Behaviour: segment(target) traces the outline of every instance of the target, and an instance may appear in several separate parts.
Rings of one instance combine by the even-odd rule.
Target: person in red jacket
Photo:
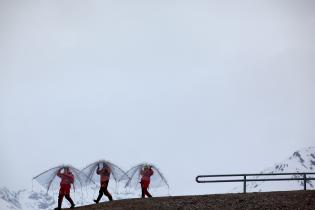
[[[114,200],[113,199],[112,196],[108,191],[108,187],[111,171],[110,167],[105,163],[103,163],[103,167],[101,170],[98,165],[98,167],[96,172],[99,176],[100,174],[100,184],[101,186],[99,192],[98,198],[95,200],[93,201],[98,204],[103,195],[104,193],[107,196],[110,201]]]
[[[140,181],[141,185],[142,193],[142,198],[145,198],[145,195],[149,196],[147,197],[152,197],[152,196],[148,191],[148,190],[150,183],[150,178],[154,173],[151,166],[149,165],[144,165],[143,169],[141,169],[140,174],[142,176],[141,179],[141,183]]]
[[[74,202],[73,201],[70,196],[70,192],[71,186],[74,182],[74,177],[72,173],[68,167],[65,167],[63,173],[61,173],[62,168],[58,171],[57,176],[61,178],[59,195],[58,200],[58,207],[54,209],[59,210],[60,210],[62,205],[63,197],[64,197],[70,202],[71,206],[70,208],[74,208],[75,206]]]

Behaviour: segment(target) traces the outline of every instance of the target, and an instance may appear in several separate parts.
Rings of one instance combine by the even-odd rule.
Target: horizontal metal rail
[[[315,173],[268,173],[266,174],[231,174],[211,175],[200,175],[196,177],[196,182],[199,183],[213,183],[234,182],[243,182],[243,192],[246,193],[246,188],[247,182],[251,182],[270,181],[303,181],[304,185],[304,190],[307,190],[307,181],[311,181],[315,180],[315,177],[306,177],[310,175],[315,175]],[[240,179],[233,179],[213,180],[199,180],[203,178],[205,179],[208,178],[220,178],[225,177],[243,177]],[[248,179],[248,177],[262,177],[265,176],[295,176],[291,178],[252,178]],[[298,177],[301,176],[300,178]]]

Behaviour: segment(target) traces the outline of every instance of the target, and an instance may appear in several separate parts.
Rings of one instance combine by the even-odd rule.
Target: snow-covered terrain
[[[4,188],[0,188],[0,210],[44,210],[53,209],[57,206],[58,190],[52,190],[48,193],[47,193],[39,188],[35,190],[22,190],[15,192],[3,187]],[[95,187],[87,187],[83,189],[77,190],[76,192],[72,191],[71,195],[77,206],[92,204],[94,199],[98,196],[98,187],[94,186]],[[108,190],[112,193],[114,200],[130,198],[140,198],[140,191],[125,190],[121,187],[117,187],[112,183]],[[165,190],[157,189],[151,189],[150,192],[157,196],[160,195],[167,195]],[[66,208],[71,206],[65,198],[62,206]],[[105,202],[108,200],[106,196],[102,196],[101,202]]]
[[[310,172],[315,173],[315,147],[307,147],[309,148],[302,149],[293,153],[290,157],[278,163],[271,167],[264,169],[259,173],[285,173],[306,172]],[[254,192],[275,191],[298,190],[304,189],[304,181],[278,181],[276,182],[251,182],[247,184],[247,192]],[[267,176],[261,176],[257,177],[248,177],[251,178],[290,178],[295,176],[271,176],[273,177]],[[315,181],[307,181],[307,189],[315,189]],[[233,192],[243,192],[243,185],[233,189]],[[315,176],[309,176],[314,178]],[[297,177],[301,179],[301,176]]]
[[[15,192],[11,191],[6,188],[0,188],[0,206],[2,210],[10,209],[14,210],[23,209],[29,210],[27,209],[51,209],[51,207],[55,205],[55,201],[52,196],[49,195],[43,192],[37,192],[25,190],[21,190],[17,192]]]
[[[39,187],[36,187],[32,190],[22,190],[15,192],[4,187],[0,189],[0,210],[46,210],[55,208],[57,204],[58,188],[53,189],[48,194]],[[283,161],[278,163],[273,166],[261,171],[261,173],[309,172],[315,172],[315,147],[311,147],[294,152],[289,158],[288,158]],[[247,191],[250,192],[270,191],[291,190],[299,190],[303,189],[303,181],[285,181],[283,182],[253,182],[247,184]],[[96,186],[86,188],[72,192],[72,196],[77,206],[92,204],[94,199],[98,196],[98,189]],[[110,192],[112,192],[114,200],[140,197],[140,191],[127,191],[121,187],[117,186],[112,182],[109,187]],[[163,196],[168,195],[167,191],[159,189],[150,189],[153,195],[157,196],[161,195]],[[315,181],[307,183],[307,189],[315,189]],[[241,185],[240,187],[233,189],[233,192],[242,192],[243,189]],[[64,200],[63,207],[69,207],[67,200]],[[103,197],[101,202],[107,201],[107,197]]]

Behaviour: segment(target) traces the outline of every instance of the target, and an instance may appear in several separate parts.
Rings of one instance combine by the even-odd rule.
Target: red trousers
[[[56,209],[61,209],[62,202],[64,197],[70,202],[72,209],[75,205],[73,201],[70,196],[70,191],[71,185],[69,184],[60,184],[60,189],[58,199],[58,208]]]
[[[147,195],[148,197],[152,197],[150,193],[148,192],[148,188],[150,184],[150,181],[141,180],[140,184],[141,183],[142,194],[142,198],[146,197],[144,196]]]
[[[60,189],[59,194],[62,195],[66,195],[70,194],[71,185],[69,184],[60,184]]]

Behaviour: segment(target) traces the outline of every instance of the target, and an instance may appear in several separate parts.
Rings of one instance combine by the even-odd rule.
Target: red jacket
[[[57,176],[61,178],[61,180],[60,184],[68,184],[70,185],[74,183],[74,177],[72,173],[70,172],[64,173],[60,173],[62,172],[58,171]]]
[[[101,183],[109,180],[110,178],[111,169],[109,167],[105,167],[101,169],[98,168],[96,172],[99,176],[100,174],[100,179]]]
[[[154,174],[153,170],[151,168],[149,169],[145,169],[140,171],[140,175],[142,176],[141,181],[150,181],[150,177]]]

